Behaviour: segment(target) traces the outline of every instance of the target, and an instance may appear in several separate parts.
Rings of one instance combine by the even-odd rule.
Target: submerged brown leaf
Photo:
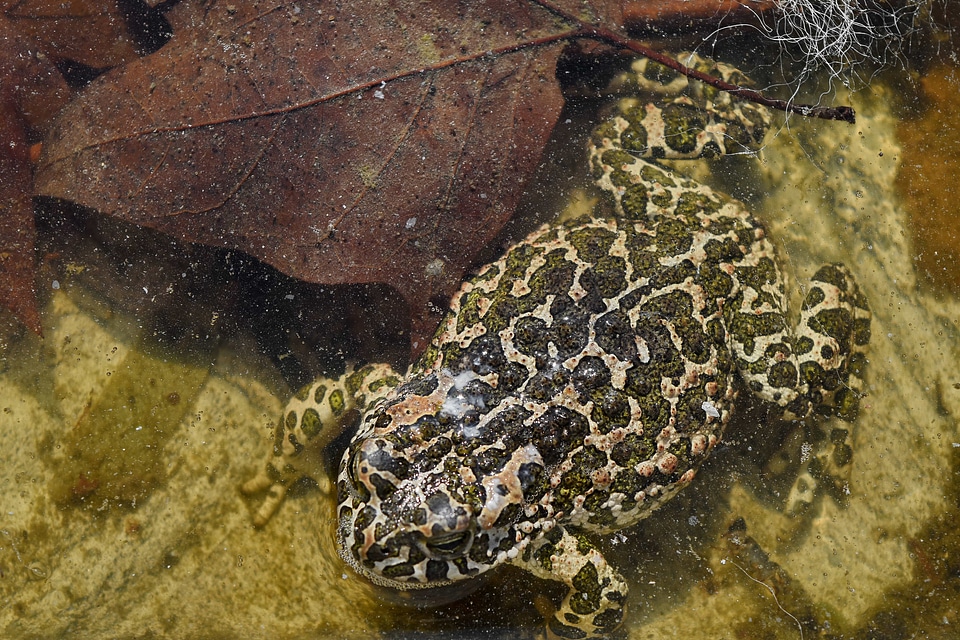
[[[5,307],[34,332],[39,333],[40,323],[34,288],[34,260],[33,255],[35,236],[32,203],[30,194],[31,180],[27,141],[23,124],[13,101],[5,96],[0,96],[0,139],[8,142],[8,148],[0,151],[0,299]]]
[[[160,51],[103,77],[64,111],[46,143],[37,175],[38,193],[71,200],[190,241],[244,250],[289,274],[316,283],[384,282],[393,285],[411,303],[414,336],[423,337],[437,320],[425,313],[431,299],[450,294],[472,258],[512,214],[527,176],[533,171],[562,104],[553,69],[569,25],[534,3],[416,3],[364,0],[339,7],[283,2],[212,4],[198,27],[180,32]]]
[[[38,139],[44,127],[70,97],[70,90],[53,64],[54,60],[70,60],[94,67],[112,66],[137,57],[117,3],[92,0],[0,0],[0,140],[5,141],[0,151],[0,305],[34,332],[41,332],[34,283],[36,271],[34,253],[35,232],[32,201],[33,186],[28,144]]]
[[[0,138],[4,143],[0,148],[0,303],[33,331],[39,333],[40,323],[34,287],[34,250],[35,232],[32,201],[32,171],[29,154],[29,132],[44,123],[68,98],[69,91],[50,61],[37,54],[38,46],[34,40],[19,33],[0,14]]]
[[[117,65],[136,57],[133,43],[129,36],[123,16],[115,0],[0,0],[0,12],[21,34],[34,38],[48,55],[60,60],[67,59],[95,68],[103,68]]]

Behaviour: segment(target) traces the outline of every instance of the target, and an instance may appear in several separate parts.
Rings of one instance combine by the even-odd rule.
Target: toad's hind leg
[[[850,272],[842,264],[829,264],[820,268],[813,277],[802,307],[800,319],[794,338],[794,346],[799,366],[800,382],[809,400],[811,410],[823,415],[834,415],[851,423],[859,413],[859,401],[863,391],[863,375],[866,363],[866,351],[870,338],[871,315],[867,304]]]
[[[782,407],[785,420],[803,420],[802,450],[793,454],[806,464],[792,485],[785,507],[787,512],[797,512],[811,503],[818,488],[823,487],[840,501],[844,501],[852,451],[849,441],[851,429],[831,422],[831,416],[852,423],[858,415],[866,362],[866,351],[870,336],[870,310],[851,274],[842,264],[831,264],[821,267],[811,279],[796,328],[787,330],[782,297],[771,293],[782,289],[779,273],[769,262],[761,260],[757,266],[737,268],[742,291],[724,311],[738,368],[749,390],[759,397]]]
[[[801,387],[805,392],[806,404],[798,407],[800,411],[818,416],[818,420],[806,421],[804,439],[809,458],[791,487],[785,506],[786,513],[800,512],[813,502],[817,488],[821,488],[843,505],[849,492],[848,482],[853,451],[850,440],[852,427],[830,422],[827,418],[834,417],[851,424],[858,415],[864,387],[863,377],[866,366],[866,351],[870,337],[870,311],[852,276],[843,265],[831,264],[823,267],[814,275],[804,301],[794,341],[799,366]]]
[[[870,335],[870,313],[865,300],[848,270],[840,263],[822,266],[811,279],[797,326],[791,331],[787,325],[782,277],[771,258],[765,256],[752,265],[738,264],[735,270],[741,289],[724,310],[731,348],[738,368],[749,390],[762,399],[782,407],[786,419],[803,419],[814,413],[821,416],[836,416],[847,421],[855,420],[862,391],[862,375],[866,362],[865,353]]]
[[[399,383],[400,378],[388,364],[366,365],[348,372],[336,379],[322,377],[305,386],[289,400],[274,431],[274,443],[272,454],[256,476],[241,486],[241,492],[248,495],[267,489],[267,493],[252,519],[257,527],[263,526],[276,511],[282,502],[290,485],[307,474],[300,456],[308,449],[318,451],[332,442],[356,416],[354,410],[363,411],[384,396]],[[315,478],[324,494],[330,491],[330,480],[322,476]]]

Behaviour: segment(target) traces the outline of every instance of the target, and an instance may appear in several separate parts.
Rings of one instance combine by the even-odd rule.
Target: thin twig
[[[839,106],[835,107],[800,104],[787,100],[771,98],[758,91],[730,83],[682,64],[676,60],[637,41],[628,38],[606,27],[586,24],[583,20],[546,0],[532,0],[537,4],[563,18],[579,26],[575,36],[597,40],[628,50],[655,61],[684,75],[741,98],[775,109],[804,116],[855,123],[855,112],[851,106]]]

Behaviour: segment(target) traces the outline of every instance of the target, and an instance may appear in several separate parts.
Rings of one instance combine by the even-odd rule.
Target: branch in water
[[[710,75],[684,65],[665,54],[603,26],[586,24],[583,20],[545,0],[534,0],[537,4],[580,27],[572,36],[595,39],[620,48],[626,49],[655,61],[684,75],[741,98],[775,109],[804,116],[855,123],[855,112],[851,106],[825,106],[798,104],[791,101],[771,98],[758,91],[729,83]]]

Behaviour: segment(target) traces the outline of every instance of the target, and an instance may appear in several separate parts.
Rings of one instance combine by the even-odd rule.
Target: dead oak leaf
[[[472,258],[509,218],[563,105],[553,68],[571,24],[535,3],[417,3],[366,0],[341,7],[284,2],[212,4],[197,27],[179,32],[161,51],[105,75],[65,109],[45,145],[37,175],[37,193],[70,200],[189,241],[240,249],[296,277],[316,283],[384,282],[399,290],[411,306],[416,350],[437,320],[425,312],[431,299],[451,294]]]
[[[29,143],[37,140],[47,124],[70,97],[70,90],[54,65],[54,61],[70,60],[94,67],[104,67],[119,64],[137,56],[117,3],[97,0],[0,0],[0,139],[5,143],[0,149],[0,305],[13,313],[14,317],[37,334],[41,330],[35,290],[36,268],[34,254],[35,232],[32,196],[32,169],[28,149]]]
[[[124,18],[116,0],[0,0],[0,12],[20,34],[33,38],[48,56],[61,60],[67,59],[95,68],[105,68],[120,64],[136,57],[135,46],[128,32]]]
[[[41,127],[68,98],[69,90],[49,60],[37,54],[38,48],[36,41],[20,33],[0,14],[0,138],[4,143],[0,148],[0,303],[33,332],[40,333],[40,320],[36,302],[34,253],[35,231],[32,200],[32,170],[29,154],[29,133]]]

